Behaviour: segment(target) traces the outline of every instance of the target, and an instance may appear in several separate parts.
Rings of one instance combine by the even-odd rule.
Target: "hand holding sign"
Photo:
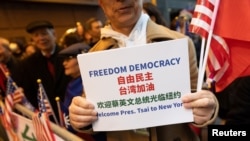
[[[88,101],[83,97],[79,96],[72,98],[72,102],[69,108],[69,109],[71,112],[69,113],[70,121],[71,125],[77,128],[81,128],[87,126],[91,124],[95,121],[97,120],[97,113],[94,108],[94,105]]]
[[[181,96],[190,93],[190,80],[188,50],[188,39],[179,39],[177,40],[148,44],[141,46],[137,46],[112,50],[84,54],[78,55],[78,59],[86,97],[94,106],[96,111],[98,112],[98,119],[93,124],[93,131],[103,131],[124,130],[144,128],[170,124],[189,122],[193,121],[192,111],[185,109],[182,105]],[[79,100],[74,101],[75,105],[72,105],[72,120],[77,127],[83,127],[96,119],[89,115],[86,116],[86,113],[94,115],[92,109],[88,111],[82,107],[87,108],[86,101],[83,105]],[[100,63],[101,60],[110,63]],[[131,56],[124,58],[117,56]],[[167,116],[167,118],[161,118]]]

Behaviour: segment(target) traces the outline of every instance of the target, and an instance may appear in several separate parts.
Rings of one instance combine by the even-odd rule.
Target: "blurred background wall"
[[[29,41],[29,36],[25,30],[25,26],[30,22],[34,20],[44,19],[51,21],[55,25],[55,29],[57,33],[59,39],[62,35],[68,28],[75,27],[76,22],[84,23],[88,18],[92,17],[96,17],[100,19],[104,22],[106,21],[105,16],[102,10],[98,4],[98,0],[0,0],[0,36],[10,39],[14,38],[18,38]],[[196,0],[144,0],[144,2],[151,2],[155,4],[159,9],[162,13],[169,25],[175,16],[178,16],[180,10],[185,9],[193,9],[195,5]]]

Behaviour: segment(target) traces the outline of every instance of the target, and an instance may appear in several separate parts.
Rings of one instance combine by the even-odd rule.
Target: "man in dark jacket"
[[[31,37],[39,51],[30,56],[21,62],[22,67],[21,71],[22,74],[19,79],[18,83],[24,90],[26,96],[33,106],[38,107],[37,97],[38,89],[38,84],[36,80],[41,79],[43,85],[46,93],[51,104],[53,111],[58,118],[58,111],[57,106],[55,101],[55,97],[59,96],[62,100],[65,93],[66,87],[70,79],[70,78],[64,75],[64,69],[62,65],[62,58],[58,57],[58,53],[61,49],[56,43],[56,36],[53,24],[48,21],[35,21],[28,24],[26,28],[26,32],[30,33]]]

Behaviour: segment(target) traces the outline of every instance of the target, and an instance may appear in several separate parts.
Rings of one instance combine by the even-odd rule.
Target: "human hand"
[[[32,111],[36,110],[35,109],[28,100],[25,95],[24,92],[23,88],[20,87],[18,88],[14,91],[13,98],[13,103],[16,104],[18,103],[24,105],[24,106]]]
[[[77,129],[79,129],[87,126],[91,124],[95,121],[97,120],[97,111],[95,111],[94,106],[94,105],[85,99],[85,98],[81,96],[77,96],[73,98],[71,103],[69,107],[69,112],[70,122],[73,127]]]
[[[183,106],[188,109],[192,109],[193,110],[194,122],[199,125],[203,124],[210,120],[215,112],[215,110],[218,105],[216,98],[213,93],[207,90],[203,90],[193,93],[182,96],[182,98]]]
[[[22,103],[24,99],[26,99],[25,95],[24,94],[23,89],[21,87],[17,88],[14,92],[13,96],[13,100],[14,104],[18,103]]]

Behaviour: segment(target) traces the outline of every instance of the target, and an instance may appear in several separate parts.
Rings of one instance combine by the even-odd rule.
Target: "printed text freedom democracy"
[[[148,62],[137,64],[127,66],[123,66],[111,68],[100,69],[94,70],[89,71],[89,76],[92,77],[106,76],[107,75],[118,74],[130,72],[145,70],[150,69],[164,67],[176,65],[179,65],[180,63],[180,57],[176,58],[174,58],[163,60],[158,60],[150,62]]]

